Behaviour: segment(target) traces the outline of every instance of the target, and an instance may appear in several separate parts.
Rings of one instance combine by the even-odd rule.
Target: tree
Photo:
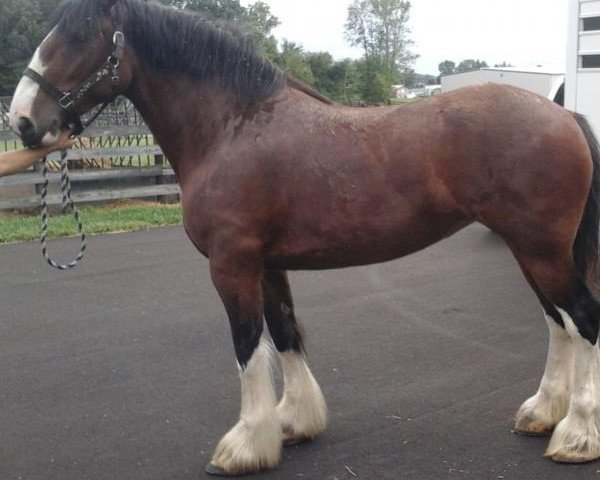
[[[302,46],[293,42],[287,40],[283,40],[280,51],[274,61],[278,65],[289,74],[305,83],[310,84],[314,84],[314,76],[308,61],[307,55],[304,51]]]
[[[306,57],[307,63],[311,70],[314,79],[311,85],[326,96],[336,101],[344,102],[348,103],[360,100],[356,87],[360,84],[360,80],[357,74],[356,63],[349,59],[339,61],[335,61],[330,53],[326,52],[307,52]]]
[[[455,73],[456,73],[456,66],[455,62],[449,60],[445,60],[439,64],[439,71],[441,76],[451,75]]]
[[[481,69],[482,68],[487,68],[488,66],[487,62],[479,60],[468,59],[461,62],[456,69],[456,73],[462,73]]]
[[[360,89],[360,76],[356,61],[349,59],[345,59],[334,63],[330,71],[330,75],[334,80],[334,90],[331,92],[327,92],[333,100],[339,101],[348,104],[355,103],[362,100]]]
[[[175,8],[191,10],[202,13],[212,19],[236,24],[253,37],[258,45],[262,47],[264,53],[271,59],[274,54],[273,49],[274,43],[276,48],[276,41],[270,32],[280,24],[278,18],[271,13],[269,5],[262,1],[257,1],[245,7],[240,4],[240,0],[159,0],[164,4]]]
[[[40,8],[41,18],[49,21],[53,19],[53,15],[55,11],[62,2],[64,0],[39,0]]]
[[[347,21],[345,27],[346,37],[351,45],[362,47],[364,56],[360,68],[362,74],[365,100],[375,102],[381,102],[387,100],[391,95],[391,86],[399,81],[401,73],[407,70],[416,57],[410,50],[413,43],[408,37],[410,32],[407,26],[411,5],[410,1],[400,0],[355,0],[349,7]]]
[[[321,92],[330,97],[331,93],[334,89],[334,81],[330,74],[334,63],[332,55],[327,52],[308,52],[306,55],[306,60],[310,68],[314,78],[312,85]]]
[[[413,69],[410,69],[402,75],[402,83],[405,87],[410,88],[421,88],[426,85],[435,85],[439,84],[439,77],[431,75],[423,74],[416,73]]]
[[[392,85],[398,80],[392,79],[382,71],[378,63],[373,60],[364,58],[355,62],[358,83],[361,100],[368,103],[382,103],[388,100],[392,94]]]
[[[273,29],[280,25],[279,19],[271,13],[269,5],[262,1],[258,1],[246,7],[246,12],[243,21],[250,26],[253,31],[261,38],[267,38],[270,36]]]
[[[50,12],[54,10],[60,0],[1,0],[0,5],[0,95],[11,95],[22,72],[37,47],[44,37],[48,29],[47,23]]]
[[[171,6],[178,9],[186,9],[204,13],[211,18],[229,21],[241,22],[247,10],[240,4],[239,0],[160,0],[163,4]]]

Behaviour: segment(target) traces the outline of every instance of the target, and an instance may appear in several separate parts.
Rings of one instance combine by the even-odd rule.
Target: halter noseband
[[[111,102],[106,102],[94,116],[94,117],[84,124],[81,119],[81,115],[74,103],[80,99],[92,88],[98,84],[106,76],[110,77],[111,85],[114,93],[117,94],[117,90],[120,80],[117,69],[123,56],[125,41],[125,35],[120,31],[116,31],[113,36],[113,49],[106,61],[96,72],[89,76],[77,90],[67,91],[61,91],[56,88],[41,75],[28,67],[23,74],[37,83],[43,91],[55,100],[65,113],[68,123],[72,130],[72,136],[76,136],[82,133],[97,117],[108,105]]]

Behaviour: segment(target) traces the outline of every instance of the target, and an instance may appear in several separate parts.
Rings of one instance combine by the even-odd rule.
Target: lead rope
[[[63,213],[66,213],[69,207],[71,207],[78,229],[81,241],[80,251],[76,258],[68,264],[60,264],[56,262],[49,257],[46,239],[48,230],[47,195],[48,186],[49,182],[48,177],[48,168],[47,157],[42,158],[43,168],[43,175],[44,181],[41,194],[41,224],[40,239],[43,256],[49,265],[59,270],[67,270],[76,267],[83,258],[86,248],[86,236],[78,209],[71,197],[71,186],[67,161],[67,151],[62,149],[60,162],[61,168],[61,181],[62,203]]]

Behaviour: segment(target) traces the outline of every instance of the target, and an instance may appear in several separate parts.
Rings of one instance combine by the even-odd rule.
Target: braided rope
[[[48,165],[46,156],[42,159],[43,165],[43,175],[44,181],[41,194],[41,224],[40,239],[43,256],[49,265],[59,270],[66,270],[74,268],[83,259],[86,248],[86,236],[80,216],[80,212],[71,197],[71,186],[67,161],[67,150],[61,151],[61,176],[62,210],[65,214],[71,206],[81,240],[81,245],[80,250],[76,258],[68,264],[60,264],[56,262],[49,257],[47,245],[48,220],[47,205],[47,194],[49,182],[48,177]]]

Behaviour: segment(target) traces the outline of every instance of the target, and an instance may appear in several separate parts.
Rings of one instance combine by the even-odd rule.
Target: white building
[[[561,72],[549,71],[542,68],[528,69],[522,69],[510,67],[499,67],[497,68],[484,68],[480,70],[445,76],[441,77],[442,91],[446,92],[471,85],[490,83],[496,83],[512,85],[531,91],[563,105],[565,75]]]
[[[570,0],[568,53],[567,58],[567,69],[565,91],[565,107],[583,114],[588,117],[594,128],[596,134],[600,136],[600,0]]]
[[[404,98],[406,97],[408,93],[408,89],[406,86],[402,85],[392,85],[392,89],[394,98]]]
[[[514,85],[532,91],[564,105],[567,109],[581,113],[588,117],[595,131],[596,135],[600,136],[600,0],[569,0],[569,33],[568,38],[566,76],[558,72],[545,71],[541,69],[489,68],[476,71],[442,77],[442,91],[446,92],[465,86],[493,82]]]

